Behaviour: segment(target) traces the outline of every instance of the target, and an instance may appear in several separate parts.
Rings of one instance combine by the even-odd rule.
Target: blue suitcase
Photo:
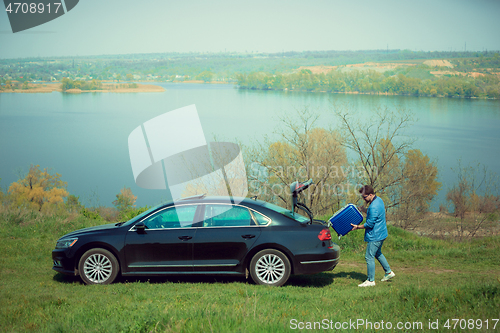
[[[363,220],[363,216],[358,209],[354,204],[349,204],[344,207],[335,213],[329,220],[331,227],[338,233],[339,239],[346,234],[352,230],[351,223],[356,225],[360,224]]]

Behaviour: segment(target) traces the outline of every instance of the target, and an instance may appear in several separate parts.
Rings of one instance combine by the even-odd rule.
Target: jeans
[[[389,274],[391,271],[390,267],[385,257],[382,253],[381,250],[384,240],[379,241],[368,242],[366,252],[365,259],[367,263],[367,275],[369,281],[375,281],[375,263],[374,258],[376,258],[382,266],[386,274]]]

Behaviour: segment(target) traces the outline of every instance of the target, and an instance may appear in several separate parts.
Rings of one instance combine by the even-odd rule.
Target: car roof
[[[261,200],[255,200],[250,198],[242,197],[217,196],[194,196],[192,197],[178,199],[173,202],[168,203],[167,205],[176,204],[174,205],[189,204],[200,204],[215,203],[238,204],[254,205],[261,206],[267,203]]]

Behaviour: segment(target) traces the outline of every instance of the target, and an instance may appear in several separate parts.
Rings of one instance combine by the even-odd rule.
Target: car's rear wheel
[[[117,276],[119,271],[119,263],[113,254],[107,250],[100,248],[93,248],[84,253],[79,262],[79,273],[85,284],[109,284],[113,282]]]
[[[250,274],[253,280],[256,284],[274,286],[281,286],[286,283],[290,275],[291,269],[290,263],[286,255],[279,251],[274,249],[267,249],[259,252],[252,258],[250,265]]]

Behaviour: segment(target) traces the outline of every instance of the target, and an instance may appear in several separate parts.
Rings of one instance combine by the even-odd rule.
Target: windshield
[[[156,210],[160,207],[164,205],[165,204],[160,204],[144,212],[139,215],[138,215],[130,220],[124,223],[124,225],[130,225],[141,219],[146,216],[152,212]]]
[[[308,221],[309,223],[310,219],[296,212],[294,214],[289,210],[273,204],[265,202],[263,206],[269,209],[271,209],[287,217],[303,223]]]

